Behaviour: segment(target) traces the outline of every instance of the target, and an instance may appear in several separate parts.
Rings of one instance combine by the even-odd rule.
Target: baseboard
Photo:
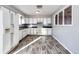
[[[15,46],[10,49],[6,54],[10,54],[10,52],[14,50],[19,44],[19,41]]]
[[[26,35],[26,36],[19,40],[19,43],[25,38],[30,35]]]
[[[61,44],[63,43],[59,41],[57,37],[56,39],[56,36],[53,35],[52,37],[54,37],[62,46],[72,54],[75,54],[69,50],[64,44]]]

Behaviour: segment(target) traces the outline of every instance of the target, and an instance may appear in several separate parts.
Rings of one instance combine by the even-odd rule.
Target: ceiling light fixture
[[[37,9],[35,13],[37,14],[40,13],[39,9],[38,11]]]
[[[36,5],[36,9],[38,9],[34,12],[37,14],[40,13],[40,9],[44,6],[40,5]]]

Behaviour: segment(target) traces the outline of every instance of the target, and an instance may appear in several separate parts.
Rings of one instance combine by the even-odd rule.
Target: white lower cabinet
[[[22,30],[22,37],[26,36],[24,34],[25,30]]]
[[[37,29],[35,27],[33,30],[33,34],[36,35],[37,33]]]
[[[47,35],[52,35],[52,30],[53,29],[49,28],[47,30]]]
[[[46,28],[42,28],[41,31],[42,35],[47,35],[47,29]]]
[[[39,29],[40,32],[38,32],[42,35],[51,35],[52,29],[50,28],[41,28],[41,32]]]
[[[36,35],[41,35],[41,28],[37,28],[36,31]]]
[[[28,29],[26,29],[25,32],[26,36],[28,33]]]
[[[22,30],[19,30],[19,42],[22,38]]]
[[[33,35],[34,33],[34,28],[31,28],[30,30],[30,34]]]
[[[29,35],[51,35],[52,29],[50,28],[26,28],[28,29],[19,30],[19,38],[20,40],[26,36]]]
[[[19,41],[25,37],[25,35],[26,37],[28,33],[28,29],[22,29],[24,30],[19,30]]]
[[[30,28],[26,29],[28,30],[27,34],[30,35],[31,33],[31,29]]]
[[[27,34],[28,35],[51,35],[51,28],[29,28],[26,30]]]

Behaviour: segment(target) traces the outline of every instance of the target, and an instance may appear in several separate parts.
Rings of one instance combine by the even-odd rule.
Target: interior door
[[[6,53],[11,49],[11,42],[10,29],[10,14],[8,9],[2,8],[3,14],[3,26],[4,30],[3,39],[3,52]]]

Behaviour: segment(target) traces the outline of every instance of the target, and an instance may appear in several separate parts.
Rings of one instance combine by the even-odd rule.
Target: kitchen
[[[69,5],[0,5],[0,20],[1,18],[0,23],[0,52],[2,54],[10,54],[11,51],[16,50],[18,50],[14,52],[11,54],[15,53],[16,54],[18,53],[25,54],[23,53],[28,54],[26,53],[33,54],[35,53],[44,54],[42,53],[47,54],[45,53],[50,54],[72,54],[72,52],[75,53],[79,53],[79,48],[75,46],[76,44],[77,46],[78,42],[77,38],[79,38],[77,34],[78,34],[78,27],[77,23],[79,18],[78,17],[79,14],[78,13],[79,8],[78,8],[79,6]],[[38,50],[34,50],[34,49],[38,49]],[[76,41],[74,40],[75,38],[76,40]],[[36,45],[35,43],[36,41]],[[39,50],[39,52],[37,51]],[[29,47],[31,48],[28,48]]]
[[[3,39],[5,39],[1,41],[2,43],[2,41],[5,43],[3,44],[2,44],[4,48],[3,52],[4,51],[3,53],[7,53],[14,49],[20,40],[21,40],[25,37],[29,35],[51,35],[52,33],[51,34],[52,29],[52,25],[51,21],[52,21],[50,16],[46,16],[42,17],[41,16],[39,17],[35,17],[31,16],[33,17],[29,16],[29,17],[24,15],[24,14],[21,13],[20,15],[20,10],[18,13],[18,10],[15,10],[17,9],[12,6],[6,6],[2,5],[4,6],[0,6],[1,10],[0,8],[1,12],[1,16],[3,16],[2,20],[3,18],[3,28],[4,26],[3,30],[4,28],[3,36],[4,34]],[[34,7],[36,7],[36,9],[41,9],[42,7],[42,5],[38,5]],[[38,10],[34,11],[37,12],[38,15]],[[6,20],[7,18],[7,22]],[[8,37],[8,41],[7,39]]]

